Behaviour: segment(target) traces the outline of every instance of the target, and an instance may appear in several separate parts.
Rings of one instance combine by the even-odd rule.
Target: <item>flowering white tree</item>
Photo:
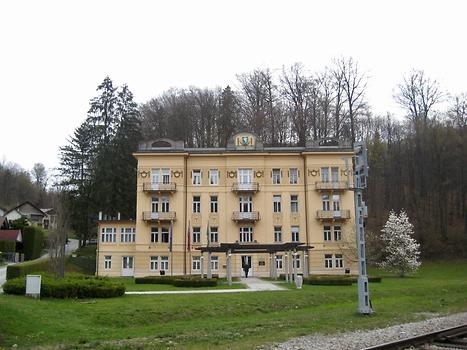
[[[407,273],[416,271],[421,266],[420,257],[420,245],[413,237],[413,226],[409,221],[407,214],[402,210],[398,216],[394,211],[391,211],[388,219],[382,230],[382,238],[384,246],[384,258],[380,265],[382,268],[396,272],[401,276],[405,276]]]

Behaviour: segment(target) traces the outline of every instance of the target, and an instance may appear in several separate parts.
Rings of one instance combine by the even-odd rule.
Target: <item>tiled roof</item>
[[[15,241],[21,241],[21,230],[0,230],[0,240]]]

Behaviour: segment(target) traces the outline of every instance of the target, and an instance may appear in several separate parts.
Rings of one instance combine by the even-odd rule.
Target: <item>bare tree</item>
[[[425,125],[430,116],[433,106],[442,101],[444,96],[437,81],[426,77],[424,71],[420,70],[414,70],[408,75],[403,78],[403,83],[398,85],[399,92],[394,97],[397,103],[408,111],[410,120],[417,126],[420,121]]]
[[[62,192],[58,197],[56,205],[56,210],[57,214],[56,219],[56,229],[49,235],[48,240],[49,266],[51,271],[55,276],[57,278],[63,278],[65,269],[65,247],[70,226],[70,220],[67,202],[65,199],[65,194]]]

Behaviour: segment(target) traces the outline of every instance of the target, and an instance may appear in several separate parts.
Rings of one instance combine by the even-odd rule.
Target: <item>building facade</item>
[[[165,139],[141,143],[135,155],[138,160],[136,221],[100,220],[98,227],[97,275],[130,276],[198,274],[208,271],[214,275],[225,276],[227,272],[227,259],[233,276],[267,276],[285,273],[288,268],[303,274],[357,274],[355,235],[354,193],[349,190],[352,186],[352,146],[331,140],[309,143],[304,147],[265,147],[252,133],[240,133],[232,137],[226,148],[185,148],[182,142]]]

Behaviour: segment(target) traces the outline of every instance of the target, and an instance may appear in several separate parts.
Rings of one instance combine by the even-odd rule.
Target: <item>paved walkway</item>
[[[271,282],[257,278],[251,277],[249,278],[241,278],[241,283],[245,284],[249,288],[235,289],[222,289],[200,290],[194,290],[172,291],[141,291],[127,292],[124,294],[131,295],[148,295],[171,294],[205,294],[228,293],[255,292],[262,291],[279,291],[285,289]]]

